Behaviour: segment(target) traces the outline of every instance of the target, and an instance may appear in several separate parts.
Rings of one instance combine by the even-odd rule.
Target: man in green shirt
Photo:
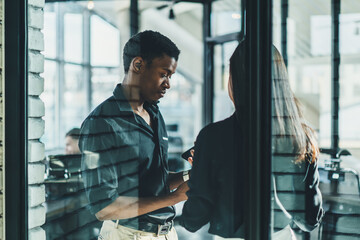
[[[175,72],[180,51],[171,40],[157,32],[145,31],[134,36],[126,43],[123,54],[125,75],[123,82],[117,85],[112,96],[99,105],[85,120],[82,125],[79,144],[83,157],[84,182],[89,202],[90,211],[100,220],[104,222],[98,239],[134,239],[134,236],[157,237],[151,239],[178,239],[173,224],[173,220],[175,216],[174,204],[186,200],[187,185],[184,181],[184,173],[169,174],[167,160],[168,138],[164,121],[157,105],[159,99],[163,97],[170,86],[170,78]]]

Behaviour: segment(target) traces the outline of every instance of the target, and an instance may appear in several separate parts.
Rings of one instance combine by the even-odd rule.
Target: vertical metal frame
[[[340,25],[339,18],[341,9],[341,5],[340,0],[331,0],[331,17],[332,21],[331,28],[332,41],[331,42],[332,46],[331,51],[331,71],[332,69],[331,78],[331,91],[332,99],[331,110],[332,114],[331,125],[331,141],[332,157],[335,158],[339,148],[339,107],[340,87],[339,80],[340,82],[339,76],[340,62],[339,39],[339,23]]]
[[[245,8],[246,3],[245,0],[241,0],[240,5],[241,12],[241,16],[242,16],[240,20],[241,22],[241,32],[238,40],[240,41],[244,38],[246,31],[246,6]]]
[[[205,0],[203,4],[203,26],[204,56],[204,74],[203,97],[203,126],[213,122],[214,106],[213,100],[214,98],[214,45],[206,40],[211,37],[211,20],[212,0]]]
[[[288,8],[288,0],[281,0],[281,52],[284,60],[285,66],[288,66],[288,62],[287,43],[287,21],[289,9]]]
[[[57,28],[56,32],[58,41],[56,43],[56,59],[58,59],[61,61],[57,61],[56,67],[58,76],[57,81],[57,87],[56,96],[58,100],[55,103],[55,112],[56,132],[56,139],[57,145],[60,145],[61,131],[62,127],[60,121],[61,111],[63,108],[63,94],[65,85],[64,80],[65,73],[64,68],[65,65],[63,59],[64,61],[64,9],[57,3],[55,8],[56,16],[56,28]]]
[[[236,32],[218,36],[212,36],[211,29],[211,23],[212,3],[215,0],[205,0],[202,2],[203,6],[203,30],[204,52],[204,74],[203,97],[203,126],[213,122],[214,116],[214,83],[214,51],[215,45],[221,44],[223,52],[223,44],[227,42],[236,41],[236,40],[240,41],[243,39],[245,30],[246,30],[245,21],[246,12],[245,9],[245,1],[241,0],[240,2],[241,16],[241,28],[240,32]],[[198,2],[196,1],[190,1],[191,2]]]
[[[139,31],[139,13],[138,4],[138,0],[131,0],[130,5],[130,36],[132,36],[138,33]]]
[[[5,226],[5,233],[6,239],[17,240],[28,240],[28,207],[27,176],[27,75],[27,58],[28,52],[27,35],[27,8],[27,0],[5,0],[4,10],[5,18],[4,24],[5,32],[5,45],[5,85],[4,94],[5,110],[5,121],[6,127],[4,128],[5,142],[5,172],[5,212],[4,216]]]
[[[85,86],[87,90],[86,89],[87,105],[87,112],[90,112],[92,104],[92,78],[91,57],[91,17],[92,15],[90,11],[84,11],[83,14],[83,42],[84,40],[83,49],[83,63],[82,68],[84,72]]]
[[[247,151],[243,154],[247,160],[245,170],[247,181],[245,194],[246,198],[245,205],[245,238],[253,240],[262,240],[269,239],[270,215],[271,211],[270,204],[271,146],[271,94],[272,84],[271,80],[272,50],[272,1],[252,0],[245,0],[246,16],[246,28],[245,39],[247,39],[246,44],[245,56],[246,60],[245,69],[247,69],[246,80],[245,84],[247,93],[246,100],[248,104],[248,108],[244,114],[244,126],[243,130],[245,142],[243,147]]]

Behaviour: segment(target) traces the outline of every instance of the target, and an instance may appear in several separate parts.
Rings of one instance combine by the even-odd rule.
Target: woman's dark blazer
[[[210,221],[210,227],[209,232],[224,237],[240,237],[244,234],[236,233],[241,225],[243,220],[243,197],[239,194],[243,192],[243,186],[239,183],[243,175],[236,157],[236,149],[240,144],[239,140],[235,140],[235,129],[236,119],[235,114],[230,117],[222,121],[210,124],[200,131],[195,144],[195,150],[193,167],[191,171],[191,176],[188,184],[190,189],[187,193],[188,199],[185,203],[180,223],[189,231],[194,232]]]
[[[238,136],[236,114],[222,121],[211,124],[200,131],[195,144],[194,162],[189,183],[188,199],[184,205],[183,212],[179,223],[193,233],[210,221],[209,233],[228,238],[244,238],[243,224],[244,220],[244,185],[247,181],[244,177],[244,167],[240,152],[247,150],[242,148],[242,139]],[[294,221],[303,231],[310,231],[318,225],[323,215],[321,194],[318,187],[319,179],[317,164],[310,164],[306,162],[298,166],[292,162],[293,158],[277,158],[273,157],[274,164],[281,163],[285,174],[273,172],[278,190],[279,199],[290,211],[293,216],[293,220],[286,220],[272,198],[273,211],[276,213],[274,227],[280,229]],[[302,209],[294,209],[292,202],[286,202],[289,197]],[[281,181],[284,174],[286,175],[286,182]],[[280,222],[277,215],[283,220]],[[282,144],[283,147],[289,148]]]

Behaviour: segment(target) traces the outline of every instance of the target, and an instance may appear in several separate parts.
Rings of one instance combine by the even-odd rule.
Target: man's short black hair
[[[80,129],[78,128],[74,128],[72,129],[68,132],[67,132],[65,137],[68,137],[69,136],[74,139],[79,139],[80,135]]]
[[[130,38],[128,42],[125,45],[123,54],[124,68],[125,73],[127,73],[129,69],[132,60],[136,57],[140,57],[144,59],[148,63],[146,64],[151,64],[151,62],[154,58],[161,57],[165,54],[173,58],[177,61],[180,51],[174,43],[167,37],[163,35],[158,32],[148,30],[139,33]]]

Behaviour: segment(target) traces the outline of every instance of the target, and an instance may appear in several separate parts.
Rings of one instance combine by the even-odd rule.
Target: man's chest
[[[166,132],[165,127],[155,121],[153,128],[150,127],[144,120],[140,119],[141,117],[137,115],[138,119],[123,119],[119,118],[115,119],[112,119],[109,123],[114,133],[114,144],[116,148],[120,148],[125,147],[134,149],[137,153],[140,158],[152,158],[153,155],[158,153],[162,154],[166,151],[159,151],[168,149],[161,149],[167,146],[167,136]]]

